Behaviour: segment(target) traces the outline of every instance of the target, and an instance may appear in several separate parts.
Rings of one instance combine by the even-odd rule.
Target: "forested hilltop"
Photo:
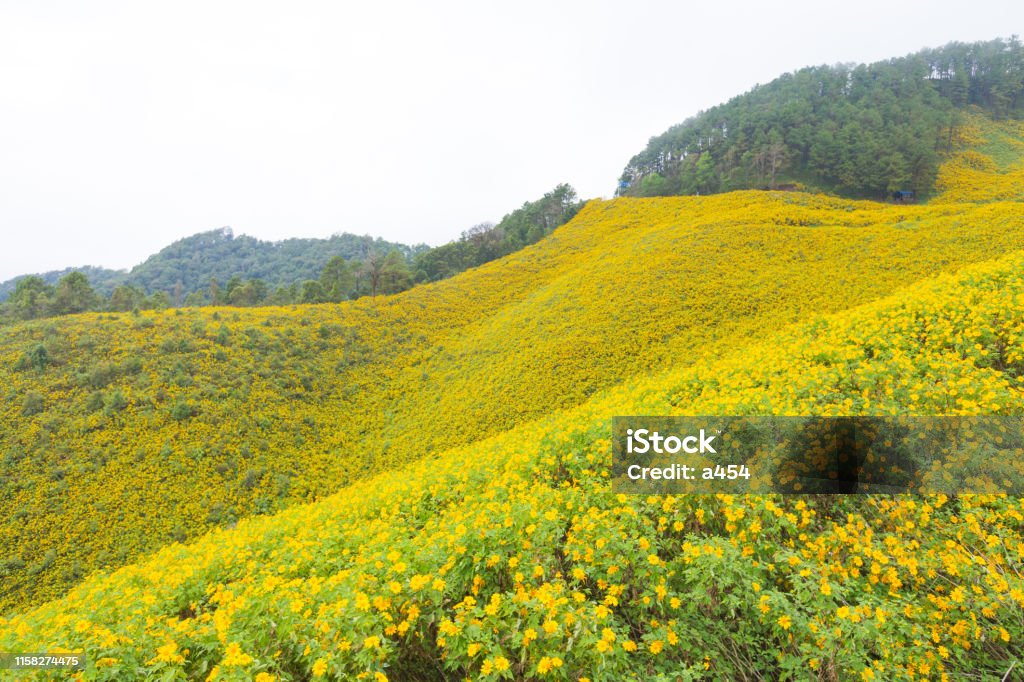
[[[582,205],[571,185],[561,184],[537,200],[527,202],[504,216],[498,224],[482,223],[463,232],[459,239],[437,247],[411,246],[345,233],[325,239],[290,239],[272,243],[244,235],[235,236],[230,228],[222,228],[179,239],[128,272],[88,266],[14,278],[0,284],[0,322],[32,319],[91,311],[118,312],[188,306],[213,305],[245,306],[340,302],[370,295],[398,293],[419,283],[438,281],[512,253],[536,242],[572,218]]]
[[[289,239],[275,242],[262,240],[246,235],[235,235],[229,226],[196,234],[173,242],[128,271],[115,270],[89,266],[49,272],[36,275],[45,285],[56,286],[62,278],[75,271],[83,273],[98,296],[108,297],[120,286],[134,287],[143,296],[163,291],[172,305],[176,296],[180,305],[188,295],[200,293],[207,297],[212,280],[218,280],[223,287],[232,277],[260,279],[270,290],[317,278],[330,258],[340,256],[347,260],[362,259],[375,251],[385,253],[396,248],[407,258],[428,247],[412,247],[376,238],[345,233],[325,238]],[[24,276],[0,283],[0,300],[8,299]]]
[[[1024,49],[1018,37],[971,43],[956,43],[869,65],[812,66],[780,77],[695,116],[651,139],[646,149],[631,159],[620,178],[619,194],[635,196],[657,196],[706,194],[742,189],[792,188],[802,185],[857,198],[889,198],[896,192],[913,192],[920,198],[932,193],[940,163],[953,146],[953,136],[965,110],[976,106],[995,119],[1024,117]]]

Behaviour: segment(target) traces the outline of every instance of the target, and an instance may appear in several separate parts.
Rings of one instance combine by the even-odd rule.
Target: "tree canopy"
[[[526,202],[519,208],[504,216],[498,224],[485,223],[477,225],[462,233],[460,239],[438,247],[420,252],[413,259],[416,281],[437,281],[504,256],[535,243],[572,218],[583,205],[572,186],[564,183],[557,186],[538,200]]]

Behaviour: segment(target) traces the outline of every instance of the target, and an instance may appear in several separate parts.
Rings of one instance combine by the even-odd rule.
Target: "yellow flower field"
[[[965,124],[959,129],[956,153],[941,167],[936,188],[938,192],[936,202],[976,202],[1024,199],[1024,123],[1017,121],[995,123],[979,112],[966,115]]]
[[[444,669],[452,679],[603,679],[739,679],[743,673],[794,678],[942,679],[945,673],[998,669],[1019,652],[1024,630],[1023,503],[1009,497],[932,497],[618,496],[608,493],[609,415],[628,413],[893,413],[905,411],[913,393],[912,413],[1021,413],[1024,395],[1024,254],[1019,254],[937,278],[846,313],[816,319],[700,367],[683,368],[608,390],[585,404],[460,449],[355,483],[332,497],[212,533],[191,546],[172,545],[141,563],[86,582],[66,597],[0,623],[0,649],[86,650],[92,658],[83,679],[159,678],[262,679],[423,679],[421,670]]]
[[[896,207],[799,195],[752,193],[716,197],[595,202],[544,243],[441,284],[421,287],[400,296],[335,305],[248,309],[190,309],[133,315],[84,314],[0,330],[0,378],[7,397],[0,406],[3,493],[0,505],[0,562],[4,575],[0,611],[61,594],[95,568],[114,567],[168,542],[192,538],[207,528],[329,494],[350,482],[583,402],[592,394],[640,373],[700,362],[817,312],[837,311],[878,297],[928,275],[1024,247],[1024,205],[1013,203]],[[48,363],[38,368],[26,359],[41,345]]]
[[[191,309],[134,315],[89,314],[0,329],[0,381],[7,397],[0,406],[0,449],[4,454],[0,506],[0,567],[5,575],[0,610],[22,607],[59,594],[97,568],[115,567],[173,540],[185,540],[211,527],[321,496],[382,470],[492,435],[556,409],[571,407],[631,376],[666,367],[700,363],[813,313],[835,311],[876,298],[927,275],[988,258],[994,253],[1024,248],[1024,205],[1012,203],[896,207],[811,196],[748,192],[709,198],[629,199],[590,203],[578,218],[539,245],[451,280],[387,298],[366,299],[347,304],[253,309]],[[41,346],[48,362],[38,367],[26,359]]]
[[[961,132],[963,148],[943,171],[947,192],[929,205],[888,205],[797,193],[741,192],[715,196],[591,201],[574,220],[534,246],[446,281],[399,294],[335,305],[83,315],[0,328],[0,651],[84,651],[89,659],[80,679],[443,680],[961,679],[966,673],[1000,677],[1024,651],[1024,502],[1007,496],[623,496],[609,491],[611,417],[621,415],[692,414],[1024,414],[1024,206],[1011,188],[1018,127],[979,120]],[[965,180],[965,167],[995,178],[992,185]]]

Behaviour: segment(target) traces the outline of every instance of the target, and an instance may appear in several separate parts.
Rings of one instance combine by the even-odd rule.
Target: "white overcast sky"
[[[346,231],[406,242],[444,243],[476,223],[493,220],[566,181],[585,198],[611,195],[624,164],[654,135],[694,114],[781,74],[808,65],[875,61],[952,41],[982,40],[1023,32],[1024,5],[1017,0],[996,1],[692,2],[518,0],[514,2],[390,1],[196,2],[0,0],[0,280],[19,274],[87,264],[128,268],[177,238],[226,225],[241,233],[273,240]]]

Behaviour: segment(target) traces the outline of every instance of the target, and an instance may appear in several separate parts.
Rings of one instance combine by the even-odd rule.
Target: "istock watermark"
[[[613,446],[612,487],[614,492],[646,494],[781,493],[791,494],[936,493],[991,493],[1024,494],[1024,416],[845,417],[708,416],[685,417],[639,416],[613,418]]]
[[[649,452],[660,454],[675,454],[681,451],[691,454],[698,453],[717,453],[711,443],[716,436],[707,436],[704,429],[699,430],[699,435],[681,437],[673,435],[663,436],[657,431],[651,431],[647,429],[626,429],[628,454],[645,454]]]

